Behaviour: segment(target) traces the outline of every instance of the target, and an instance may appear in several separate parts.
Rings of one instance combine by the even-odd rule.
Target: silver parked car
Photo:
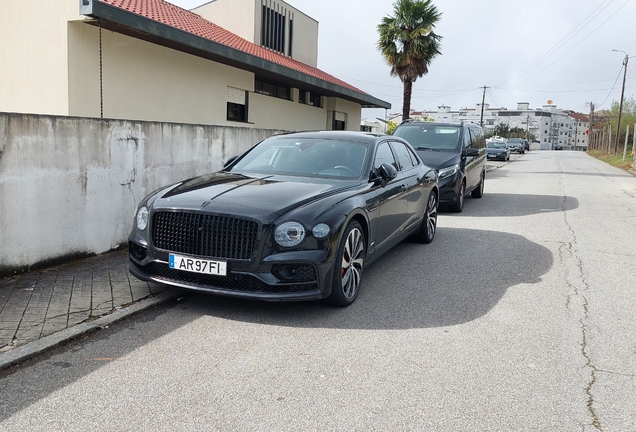
[[[510,150],[516,152],[520,154],[524,154],[525,152],[525,147],[522,139],[520,138],[509,138],[507,141],[507,145]]]

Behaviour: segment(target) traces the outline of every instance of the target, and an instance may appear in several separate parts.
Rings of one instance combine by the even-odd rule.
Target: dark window
[[[293,36],[293,20],[291,17],[289,20],[289,32],[288,51],[288,56],[292,57]]]
[[[334,119],[333,130],[345,130],[346,125],[345,122],[346,121]]]
[[[337,112],[333,111],[333,118],[332,129],[335,130],[346,130],[346,115],[345,113]]]
[[[227,87],[227,120],[230,121],[247,122],[248,120],[247,113],[248,115],[247,105],[248,107],[247,91],[240,89],[231,87]]]
[[[247,114],[246,106],[230,102],[227,102],[227,120],[230,121],[246,122],[247,118],[246,114]]]
[[[283,9],[281,6],[280,10],[275,10],[265,5],[262,5],[261,30],[261,45],[265,47],[284,54],[286,17],[283,13]]]
[[[384,142],[379,145],[379,146],[376,152],[376,156],[374,164],[374,172],[378,172],[380,166],[384,163],[386,163],[394,166],[397,171],[397,163],[396,163],[392,152],[390,147],[389,147],[388,143]]]
[[[255,82],[255,93],[257,93],[265,95],[279,98],[287,100],[291,100],[291,91],[289,87],[264,81],[256,77]]]
[[[414,166],[410,152],[406,146],[402,143],[393,142],[392,145],[394,151],[397,157],[398,163],[400,167],[400,171],[410,170]]]
[[[372,132],[372,128],[371,126],[361,125],[360,130],[360,131],[365,132]]]
[[[305,104],[316,107],[322,108],[322,95],[315,93],[306,91],[301,89],[299,95],[299,103]]]

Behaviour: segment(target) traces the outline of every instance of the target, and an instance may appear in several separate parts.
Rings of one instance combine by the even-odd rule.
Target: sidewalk
[[[117,320],[175,297],[178,290],[138,280],[128,273],[128,259],[126,250],[121,250],[49,268],[0,279],[0,369],[16,363],[65,341],[95,330]]]

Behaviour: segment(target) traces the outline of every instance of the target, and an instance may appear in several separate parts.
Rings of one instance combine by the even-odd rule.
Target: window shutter
[[[233,103],[241,105],[246,105],[246,94],[245,90],[232,87],[227,87],[227,101]]]

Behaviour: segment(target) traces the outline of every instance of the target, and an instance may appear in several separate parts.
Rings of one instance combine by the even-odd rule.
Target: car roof
[[[295,138],[304,139],[311,138],[326,139],[343,140],[364,142],[368,143],[382,137],[387,137],[387,135],[368,132],[348,131],[304,131],[300,132],[291,132],[275,135],[269,138]]]

